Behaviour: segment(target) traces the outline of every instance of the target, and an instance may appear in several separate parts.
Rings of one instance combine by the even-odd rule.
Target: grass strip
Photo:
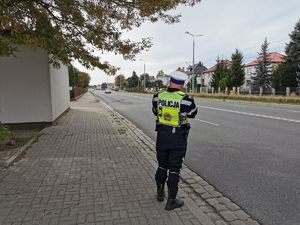
[[[213,99],[230,100],[243,101],[252,102],[274,103],[285,104],[289,104],[300,105],[300,95],[299,97],[295,96],[288,96],[290,97],[282,96],[266,96],[246,95],[233,95],[217,94],[197,93],[195,94],[189,93],[189,95],[194,97],[201,98],[209,98]],[[154,94],[155,92],[132,91],[131,91],[127,92],[137,93]]]
[[[300,103],[300,97],[293,97],[273,96],[264,96],[244,95],[235,95],[215,94],[206,94],[200,93],[202,94],[189,94],[194,97],[204,98],[208,98],[226,100],[246,101],[251,102],[263,102],[270,103],[289,104],[294,104],[299,105]]]

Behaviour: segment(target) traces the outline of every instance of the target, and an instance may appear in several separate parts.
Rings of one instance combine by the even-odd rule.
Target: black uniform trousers
[[[177,193],[178,189],[179,177],[181,166],[182,168],[183,158],[185,157],[187,146],[187,141],[189,130],[190,129],[189,124],[174,128],[169,126],[157,124],[156,128],[157,134],[156,148],[158,164],[158,168],[155,177],[157,184],[164,186],[167,179],[167,184],[169,189],[173,193]]]

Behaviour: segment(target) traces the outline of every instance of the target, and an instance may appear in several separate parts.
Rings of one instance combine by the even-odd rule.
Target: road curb
[[[188,196],[192,201],[188,199],[187,204],[188,208],[193,208],[197,206],[198,208],[194,209],[193,212],[196,216],[200,211],[203,219],[201,223],[207,225],[212,223],[204,222],[209,220],[209,218],[217,224],[224,225],[230,224],[235,225],[259,225],[259,223],[249,215],[240,207],[222,194],[214,187],[211,185],[204,179],[194,172],[184,163],[181,172],[181,180],[179,196],[181,197]],[[112,112],[114,117],[118,118],[120,122],[124,124],[133,134],[135,140],[136,139],[144,151],[142,152],[153,167],[156,168],[157,164],[155,155],[155,142],[141,130],[119,113],[103,101],[100,101],[108,110]],[[102,99],[97,94],[92,93],[96,99]],[[203,217],[204,214],[207,217]]]
[[[3,167],[7,168],[8,167],[12,165],[18,157],[26,151],[26,149],[28,149],[36,139],[38,137],[36,136],[35,136],[31,138],[26,144],[21,147],[9,158],[3,162]]]
[[[76,101],[80,99],[85,93],[88,93],[86,92],[85,92],[81,94],[73,99],[75,100],[73,101]]]

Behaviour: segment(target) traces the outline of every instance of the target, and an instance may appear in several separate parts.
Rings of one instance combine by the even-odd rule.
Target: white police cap
[[[184,84],[184,83],[188,78],[188,76],[183,72],[179,71],[175,71],[171,73],[170,74],[170,80],[172,83],[179,84]]]

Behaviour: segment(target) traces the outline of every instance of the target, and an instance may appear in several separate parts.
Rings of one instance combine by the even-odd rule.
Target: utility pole
[[[191,33],[187,31],[188,32],[184,32],[187,34],[193,37],[193,59],[192,74],[192,93],[194,93],[194,84],[195,68],[194,58],[195,56],[195,37],[204,36],[200,34],[198,35],[191,34]],[[202,78],[201,79],[202,81]]]
[[[146,69],[145,60],[141,59],[140,60],[144,62],[144,92],[146,92],[146,76],[145,71]]]

